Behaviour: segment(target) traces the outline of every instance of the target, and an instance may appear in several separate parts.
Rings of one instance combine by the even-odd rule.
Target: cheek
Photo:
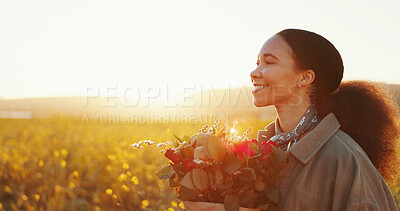
[[[297,78],[298,78],[296,74],[295,74],[290,70],[286,70],[288,71],[283,72],[283,70],[279,76],[279,83],[283,85],[289,89],[290,88],[297,85]]]
[[[290,80],[290,76],[286,75],[285,75],[275,79],[273,84],[271,84],[271,88],[270,90],[271,94],[272,94],[278,98],[285,98],[290,97],[295,93],[296,89],[296,82],[295,84],[291,78]]]
[[[280,80],[281,82],[281,74],[280,74],[278,69],[274,68],[266,68],[266,69],[262,71],[262,74],[264,81],[268,82],[268,84],[274,84],[279,83]]]

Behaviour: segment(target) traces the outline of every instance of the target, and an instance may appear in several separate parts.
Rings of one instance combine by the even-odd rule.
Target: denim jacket
[[[302,138],[299,142],[290,148],[288,154],[288,166],[280,173],[284,176],[277,185],[281,192],[281,202],[279,205],[279,210],[297,211],[298,210],[312,211],[331,210],[398,210],[396,203],[387,185],[382,177],[361,147],[347,134],[339,129],[340,125],[333,113],[329,113],[326,117],[322,119],[316,127]],[[275,133],[275,122],[272,122],[262,130],[258,130],[258,142],[268,141]]]

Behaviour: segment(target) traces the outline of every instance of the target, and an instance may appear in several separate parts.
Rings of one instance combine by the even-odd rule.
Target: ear
[[[300,76],[299,82],[302,86],[311,84],[315,79],[315,72],[313,70],[309,69],[307,70],[302,72],[302,74]]]

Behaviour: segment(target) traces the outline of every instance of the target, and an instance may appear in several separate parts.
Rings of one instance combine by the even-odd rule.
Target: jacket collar
[[[295,156],[299,161],[305,164],[323,147],[325,143],[329,141],[332,136],[340,129],[340,125],[336,117],[333,113],[329,113],[329,114],[325,116],[313,130],[308,133],[296,144],[289,149],[289,152]],[[275,124],[276,120],[266,126],[264,130],[258,130],[258,143],[260,144],[265,141],[268,141],[271,137],[275,135]]]

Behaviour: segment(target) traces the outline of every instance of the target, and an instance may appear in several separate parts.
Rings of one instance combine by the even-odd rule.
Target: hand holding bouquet
[[[169,179],[170,186],[175,188],[179,199],[181,199],[187,207],[195,208],[195,210],[220,210],[224,208],[227,210],[237,210],[247,208],[253,209],[272,210],[276,209],[277,204],[280,200],[280,194],[275,185],[277,180],[281,178],[280,172],[285,165],[285,151],[278,149],[276,143],[272,141],[257,143],[257,140],[250,140],[249,136],[250,128],[241,136],[237,136],[232,133],[227,124],[216,136],[218,121],[209,128],[206,126],[201,129],[191,137],[187,136],[180,138],[174,135],[177,140],[173,148],[166,149],[165,156],[172,162],[157,173],[160,179]]]

